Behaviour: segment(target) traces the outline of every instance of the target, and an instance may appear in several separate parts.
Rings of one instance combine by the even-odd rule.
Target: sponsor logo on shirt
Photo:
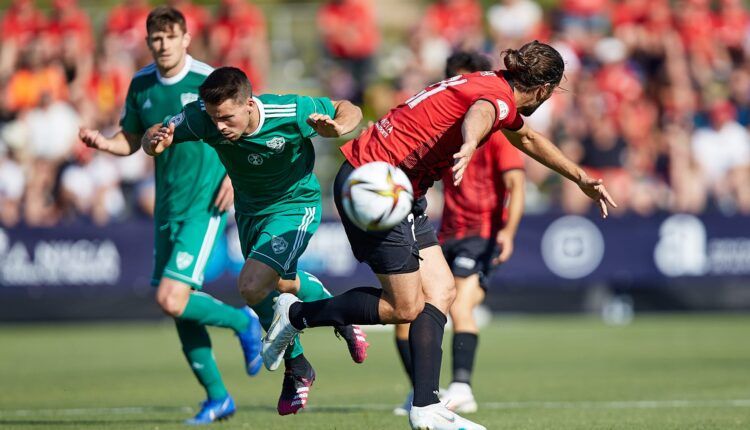
[[[251,165],[258,166],[262,165],[264,161],[261,155],[253,153],[248,155],[248,161]]]
[[[180,95],[180,99],[183,106],[184,106],[198,99],[198,95],[193,93],[183,93]]]
[[[271,149],[275,152],[277,153],[281,153],[284,149],[285,145],[286,142],[284,137],[275,137],[265,142],[267,146],[267,147]]]
[[[389,120],[387,118],[383,118],[375,124],[376,128],[383,138],[387,138],[391,133],[393,131],[393,127]]]
[[[227,139],[224,139],[220,141],[219,140],[218,145],[232,145],[232,143],[231,141]]]
[[[276,236],[273,236],[271,243],[271,245],[272,249],[275,254],[280,254],[284,252],[287,248],[288,247],[288,243],[284,238]]]
[[[169,120],[169,124],[173,124],[176,127],[180,125],[185,119],[185,115],[183,111]]]
[[[498,118],[499,120],[503,120],[507,118],[509,114],[509,108],[507,104],[504,101],[497,99],[498,111]]]
[[[176,265],[179,270],[183,270],[190,266],[195,257],[187,252],[181,251],[176,254]]]

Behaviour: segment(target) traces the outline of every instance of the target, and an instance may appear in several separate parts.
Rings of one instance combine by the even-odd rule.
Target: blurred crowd
[[[424,1],[414,23],[403,34],[383,35],[381,22],[400,11],[381,8],[375,0],[333,0],[321,2],[317,10],[317,35],[322,53],[315,68],[321,92],[360,103],[374,119],[432,82],[442,79],[445,59],[455,49],[485,52],[500,69],[500,52],[535,39],[553,44],[564,56],[567,73],[559,91],[528,121],[595,176],[603,178],[620,206],[616,214],[650,215],[661,211],[699,213],[710,211],[750,214],[750,15],[741,0],[561,0],[544,8],[532,0],[502,0],[485,7],[477,0]],[[50,10],[40,11],[31,0],[13,0],[0,21],[0,225],[49,225],[84,216],[100,224],[150,211],[153,205],[152,162],[141,154],[123,158],[94,154],[77,140],[79,125],[114,133],[131,75],[151,60],[145,46],[145,18],[151,8],[146,0],[128,0],[108,11],[106,19],[94,26],[75,0],[54,0]],[[259,92],[268,86],[272,58],[265,15],[248,0],[224,0],[209,10],[187,0],[166,1],[185,13],[193,39],[190,54],[212,65],[234,65],[246,71]],[[575,187],[532,161],[527,164],[528,211],[590,212],[588,201]]]

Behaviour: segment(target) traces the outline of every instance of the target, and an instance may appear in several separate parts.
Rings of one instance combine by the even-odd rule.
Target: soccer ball
[[[342,203],[346,215],[352,222],[363,230],[370,231],[380,231],[390,229],[402,221],[412,209],[413,195],[411,183],[405,173],[399,168],[382,161],[377,161],[362,165],[351,173],[344,184],[342,195]]]

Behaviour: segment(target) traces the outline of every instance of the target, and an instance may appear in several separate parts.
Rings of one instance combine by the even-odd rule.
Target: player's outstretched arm
[[[153,156],[157,156],[169,147],[173,143],[175,126],[172,122],[167,127],[160,124],[156,124],[150,127],[143,136],[141,140],[141,145],[147,154]]]
[[[570,160],[550,141],[525,124],[518,131],[503,130],[512,144],[537,161],[572,181],[576,183],[586,195],[598,204],[603,218],[608,217],[608,206],[618,207],[605,188],[601,179],[595,179],[588,177],[584,171],[575,163]]]
[[[127,156],[136,152],[140,147],[140,137],[133,134],[122,131],[118,131],[114,136],[107,138],[101,134],[99,130],[95,130],[86,128],[79,128],[79,137],[84,144],[89,147],[116,155],[121,156]]]
[[[342,100],[338,101],[332,101],[335,109],[335,114],[333,119],[328,115],[315,113],[310,115],[306,122],[322,137],[334,138],[342,136],[351,132],[359,125],[363,117],[361,109],[347,100]]]
[[[454,154],[454,165],[452,169],[454,185],[458,186],[462,179],[464,173],[479,143],[490,131],[494,122],[495,114],[495,108],[491,103],[485,100],[478,100],[468,110],[462,125],[462,130],[463,144],[458,153]]]

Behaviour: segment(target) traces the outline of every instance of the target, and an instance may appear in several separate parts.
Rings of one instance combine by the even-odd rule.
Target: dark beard
[[[539,103],[532,106],[527,106],[521,107],[517,109],[520,114],[527,117],[533,114],[538,108],[541,104],[542,103]]]

